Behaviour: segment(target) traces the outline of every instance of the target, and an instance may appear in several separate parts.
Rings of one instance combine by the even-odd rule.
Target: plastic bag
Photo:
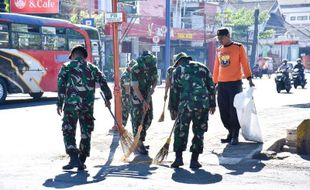
[[[242,135],[246,140],[258,142],[262,143],[263,141],[262,134],[258,120],[257,112],[253,98],[253,90],[254,90],[251,86],[250,88],[240,93],[236,94],[235,98],[234,99],[234,107],[236,108],[239,122],[241,127],[242,133]]]

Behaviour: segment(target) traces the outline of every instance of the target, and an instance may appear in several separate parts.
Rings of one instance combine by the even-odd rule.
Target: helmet
[[[185,58],[191,60],[192,60],[192,57],[188,56],[185,52],[181,52],[177,54],[174,56],[174,67],[177,63],[177,62],[183,58]]]
[[[287,61],[288,60],[284,59],[283,58],[282,63],[287,63]]]
[[[300,62],[302,61],[301,58],[296,58],[298,59],[295,61]]]

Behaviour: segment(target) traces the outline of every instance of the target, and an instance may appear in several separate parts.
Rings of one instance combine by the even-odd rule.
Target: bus
[[[89,54],[87,60],[95,64],[101,68],[102,55],[101,53],[100,36],[97,29],[89,26],[72,24],[71,22],[63,20],[50,18],[10,13],[0,13],[0,103],[4,102],[8,94],[19,93],[27,93],[35,99],[40,98],[44,92],[57,92],[57,79],[58,73],[63,63],[69,61],[68,55],[73,46],[80,44],[85,45]]]

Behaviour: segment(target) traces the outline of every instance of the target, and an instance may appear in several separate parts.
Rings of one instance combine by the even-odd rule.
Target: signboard
[[[10,12],[15,13],[26,13],[51,14],[55,14],[59,13],[59,0],[10,0]]]
[[[157,46],[152,46],[152,52],[160,52],[160,46],[156,45]]]
[[[190,33],[177,33],[177,34],[176,38],[179,39],[192,39],[193,37],[194,36]]]
[[[157,44],[160,40],[159,36],[153,36],[152,40],[154,44],[155,42]]]
[[[82,20],[82,24],[89,26],[91,26],[95,27],[95,22],[94,18],[86,18]]]
[[[105,23],[123,22],[121,21],[123,21],[123,14],[121,13],[106,13],[105,16]]]

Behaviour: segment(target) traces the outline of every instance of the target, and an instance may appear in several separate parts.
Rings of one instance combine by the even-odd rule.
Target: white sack
[[[254,90],[251,86],[250,88],[240,93],[236,94],[235,98],[234,99],[234,107],[236,108],[239,122],[241,127],[242,133],[242,135],[246,140],[258,142],[262,143],[263,141],[262,134],[258,120],[257,113],[255,105],[253,98],[253,90]]]

